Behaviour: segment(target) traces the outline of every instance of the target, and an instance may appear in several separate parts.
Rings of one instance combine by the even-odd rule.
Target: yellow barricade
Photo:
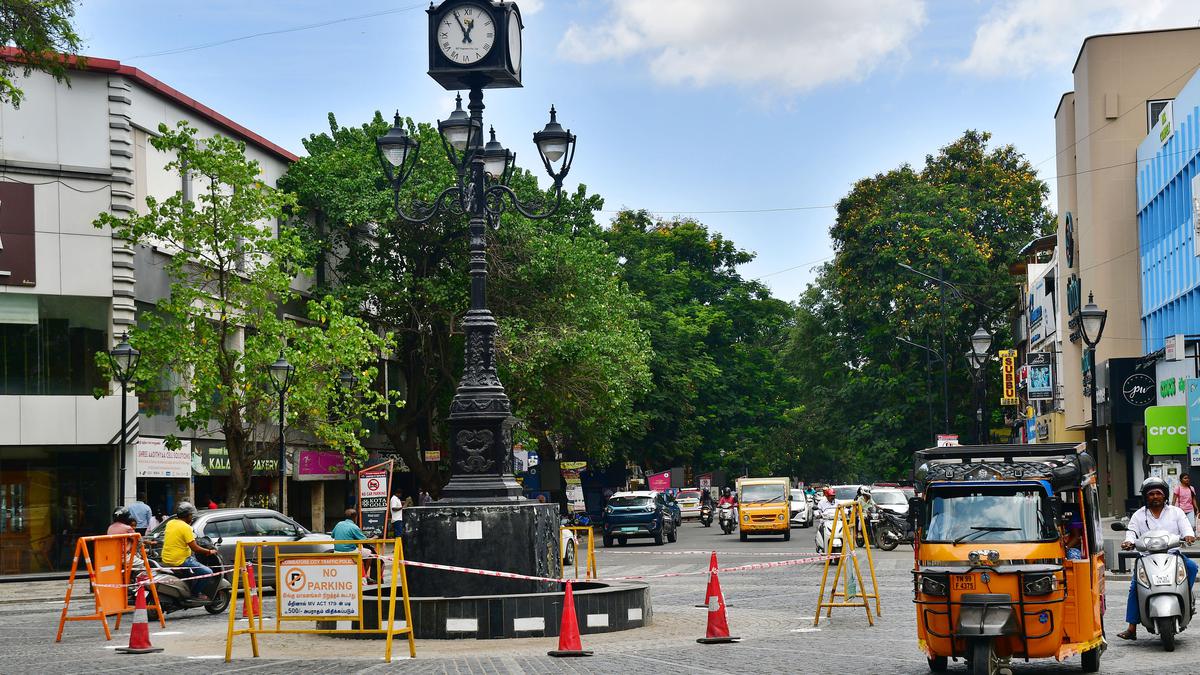
[[[246,634],[250,635],[253,657],[259,657],[258,634],[357,634],[382,633],[386,635],[385,660],[391,662],[393,636],[407,635],[410,657],[416,656],[410,601],[401,538],[391,539],[339,540],[329,544],[374,545],[380,553],[374,556],[364,556],[361,548],[351,552],[311,553],[286,553],[287,547],[312,546],[312,542],[293,541],[273,542],[239,542],[236,550],[224,661],[231,662],[234,636]],[[263,583],[263,549],[273,549],[274,556],[272,566],[275,572],[275,617],[272,623],[265,622],[263,610],[248,619],[248,627],[235,629],[239,586],[244,590],[242,603],[251,601],[246,570],[248,549],[252,549],[258,570],[257,581]],[[364,576],[369,576],[373,569],[377,628],[366,628],[363,594]],[[287,628],[285,622],[358,621],[358,629]],[[384,571],[384,550],[391,552],[391,564],[386,585],[381,582]],[[402,601],[404,628],[395,628],[397,601]],[[386,602],[381,591],[386,590],[390,593]],[[265,610],[269,604],[263,599],[261,606]],[[382,627],[386,608],[386,628]]]
[[[587,538],[585,574],[587,579],[594,579],[598,578],[598,566],[595,558],[594,531],[591,526],[563,526],[561,530],[579,533],[586,532]],[[579,580],[579,558],[578,537],[576,537],[576,550],[573,562],[575,570],[575,578]]]
[[[834,607],[864,607],[869,624],[874,626],[869,600],[874,597],[876,614],[881,616],[880,600],[871,550],[870,535],[860,506],[855,503],[837,505],[826,545],[826,556],[815,617],[813,625],[817,627],[823,608],[829,618]],[[867,593],[856,553],[856,534],[862,534],[873,590]],[[835,567],[832,586],[827,600],[825,592],[832,555],[828,553],[835,535],[840,528],[843,545]]]

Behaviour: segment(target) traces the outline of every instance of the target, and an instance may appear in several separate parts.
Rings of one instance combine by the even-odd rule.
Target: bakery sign
[[[35,287],[34,186],[21,183],[0,182],[0,286]]]

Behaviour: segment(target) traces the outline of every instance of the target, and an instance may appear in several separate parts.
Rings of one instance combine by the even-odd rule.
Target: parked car
[[[615,493],[609,499],[604,510],[603,537],[605,547],[612,547],[614,540],[623,546],[629,538],[642,537],[651,537],[659,546],[665,541],[675,542],[677,538],[677,529],[674,517],[664,495],[655,491],[629,491]]]
[[[560,550],[562,558],[562,564],[564,569],[569,566],[573,566],[578,547],[578,539],[574,531],[560,528]]]
[[[813,511],[812,504],[806,496],[803,489],[796,489],[794,488],[790,490],[790,525],[793,527],[810,527],[813,523]]]
[[[212,540],[226,565],[234,564],[238,542],[283,542],[304,541],[305,545],[281,547],[283,553],[324,553],[333,551],[332,539],[329,535],[311,532],[292,519],[274,510],[259,508],[225,508],[198,511],[192,523],[193,530],[197,537],[205,536]],[[275,551],[273,547],[262,547],[262,567],[258,581],[261,586],[273,586],[275,581]],[[152,557],[159,558],[168,519],[146,535],[145,542],[149,553]],[[257,559],[257,551],[248,548],[247,555]]]
[[[901,489],[897,488],[877,488],[872,491],[873,501],[881,508],[903,517],[907,515],[909,507],[907,497]]]
[[[683,519],[698,518],[700,513],[700,504],[701,490],[697,489],[688,489],[680,491],[676,498],[676,500],[679,505]]]

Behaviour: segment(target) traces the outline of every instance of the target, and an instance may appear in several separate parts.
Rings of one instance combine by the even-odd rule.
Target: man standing
[[[1156,477],[1149,477],[1142,483],[1141,492],[1146,504],[1131,517],[1127,526],[1125,540],[1121,545],[1122,550],[1132,550],[1136,541],[1143,535],[1152,530],[1162,530],[1178,536],[1190,545],[1196,539],[1194,530],[1181,509],[1166,503],[1169,487],[1163,479]],[[1137,575],[1132,575],[1126,612],[1127,630],[1116,635],[1122,639],[1135,641],[1137,624],[1141,621],[1136,593]],[[1184,556],[1180,556],[1185,567],[1189,588],[1194,583],[1198,567],[1196,563]]]
[[[149,526],[150,519],[153,514],[151,509],[145,502],[146,496],[144,490],[137,493],[137,499],[127,507],[135,522],[134,529],[138,534],[145,535]]]
[[[403,513],[404,503],[401,497],[401,490],[397,487],[393,487],[393,492],[389,502],[393,532],[393,536],[398,538],[402,536],[403,528]]]
[[[165,566],[177,568],[179,574],[189,576],[200,576],[212,574],[212,569],[202,564],[196,559],[195,554],[217,555],[216,549],[206,549],[198,544],[191,525],[196,514],[196,509],[190,502],[182,501],[177,508],[176,517],[168,521],[165,529],[161,557]],[[206,579],[203,583],[187,581],[195,599],[207,600],[208,596],[201,591],[208,585],[210,580]]]

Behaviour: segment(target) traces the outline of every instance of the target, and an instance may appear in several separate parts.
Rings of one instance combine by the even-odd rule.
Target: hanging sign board
[[[958,434],[939,434],[937,437],[937,447],[954,447],[959,445]]]
[[[1027,356],[1027,365],[1028,373],[1027,394],[1029,400],[1054,400],[1053,354],[1049,352],[1030,352]]]
[[[135,475],[140,478],[190,478],[192,471],[192,452],[191,441],[181,439],[179,450],[172,450],[167,447],[164,438],[139,437],[135,445]]]
[[[654,474],[647,475],[647,483],[650,490],[664,492],[670,488],[670,471],[666,471]]]
[[[390,512],[389,508],[390,482],[393,463],[388,461],[358,471],[359,483],[359,525],[368,535],[372,530],[387,531]]]
[[[1179,455],[1188,453],[1187,406],[1152,406],[1145,409],[1146,444],[1147,455]]]
[[[337,619],[356,620],[360,619],[361,595],[361,557],[356,553],[332,554],[281,555],[277,573],[283,583],[277,584],[278,614],[281,620],[320,620]]]
[[[1019,400],[1016,394],[1016,370],[1015,363],[1017,354],[1016,350],[1000,350],[999,355],[1001,360],[1002,378],[1002,396],[1000,400],[1000,405],[1019,405]]]

